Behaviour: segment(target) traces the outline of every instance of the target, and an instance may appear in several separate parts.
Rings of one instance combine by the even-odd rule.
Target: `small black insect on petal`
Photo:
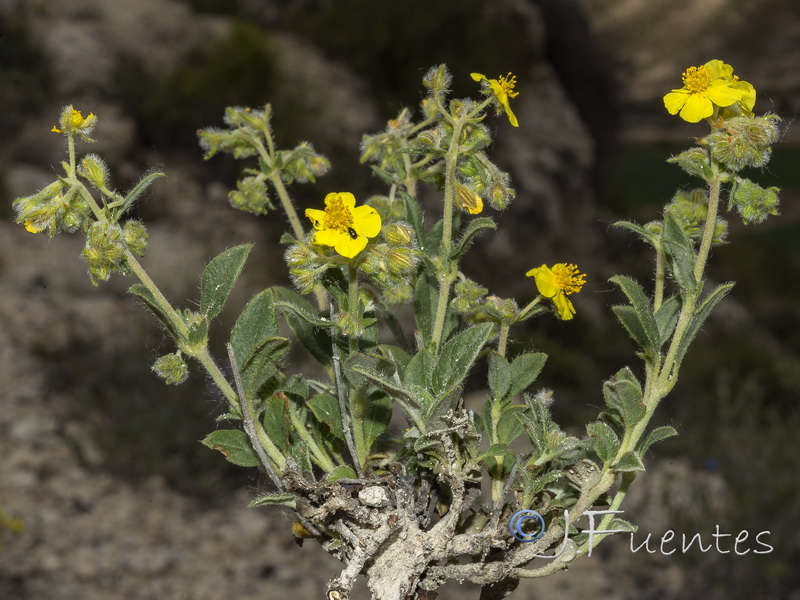
[[[358,234],[357,233],[352,227],[348,227],[347,231],[350,237],[354,240],[358,238]]]

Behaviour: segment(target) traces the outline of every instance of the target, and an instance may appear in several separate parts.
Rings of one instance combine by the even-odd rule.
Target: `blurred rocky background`
[[[0,600],[88,600],[318,598],[338,563],[312,544],[294,545],[289,514],[244,506],[266,483],[253,473],[243,473],[197,443],[214,427],[219,403],[200,375],[178,388],[165,388],[148,369],[154,358],[172,350],[150,316],[125,293],[129,282],[118,276],[96,290],[86,277],[77,236],[39,237],[12,223],[11,201],[50,182],[63,155],[62,138],[48,132],[65,103],[100,117],[92,150],[106,157],[122,190],[151,168],[167,172],[138,210],[152,234],[145,266],[173,303],[192,305],[203,263],[227,246],[255,240],[256,247],[219,328],[219,339],[251,294],[287,276],[276,242],[286,224],[278,217],[259,219],[233,211],[225,199],[242,166],[226,157],[203,162],[195,130],[220,123],[224,106],[273,104],[275,133],[285,146],[307,139],[331,158],[335,169],[315,185],[293,188],[300,206],[317,205],[328,191],[352,190],[360,199],[383,189],[357,160],[361,133],[377,131],[404,106],[417,107],[426,68],[446,61],[454,75],[455,95],[475,95],[469,72],[517,74],[520,94],[513,102],[520,129],[496,118],[494,152],[517,186],[517,199],[499,218],[500,233],[485,236],[471,254],[470,273],[500,295],[526,300],[535,292],[524,271],[545,262],[576,261],[591,281],[575,300],[578,316],[570,324],[544,319],[529,330],[515,332],[516,340],[553,353],[540,383],[555,389],[558,420],[575,432],[598,410],[600,383],[624,364],[636,365],[630,344],[612,318],[609,306],[622,300],[606,279],[618,271],[646,280],[653,268],[645,246],[609,225],[620,218],[648,221],[688,178],[663,161],[704,130],[667,115],[660,100],[687,67],[720,57],[760,91],[756,111],[777,111],[791,125],[800,104],[800,5],[794,0],[482,0],[380,2],[352,0],[0,0],[0,509],[25,524],[21,534],[0,530]],[[718,524],[722,533],[770,531],[770,554],[631,554],[627,538],[612,539],[566,573],[521,585],[517,598],[692,599],[800,599],[800,509],[796,497],[800,324],[799,133],[790,127],[767,169],[749,176],[782,187],[782,215],[760,226],[743,227],[731,219],[730,245],[714,250],[711,274],[739,282],[695,344],[680,383],[661,409],[661,422],[675,425],[682,435],[658,446],[624,509],[643,532],[701,533],[707,545]],[[477,589],[451,585],[442,596],[477,598]]]

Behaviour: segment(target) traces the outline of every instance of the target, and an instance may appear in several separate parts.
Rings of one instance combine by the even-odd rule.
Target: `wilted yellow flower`
[[[559,263],[550,268],[542,265],[527,272],[525,276],[533,276],[538,290],[541,295],[552,300],[561,319],[566,320],[572,319],[575,313],[574,307],[567,296],[579,292],[585,283],[586,275],[579,272],[577,266],[573,264]]]
[[[346,192],[328,194],[325,199],[326,210],[308,209],[304,213],[312,222],[315,229],[313,243],[333,247],[337,253],[347,258],[353,258],[365,248],[369,238],[376,237],[381,229],[381,217],[374,208],[366,205],[355,207],[356,200],[352,193]]]
[[[511,109],[509,103],[509,98],[514,98],[520,93],[513,91],[516,84],[516,77],[510,73],[506,76],[501,76],[497,79],[488,79],[485,75],[477,73],[471,73],[471,76],[474,81],[487,81],[492,94],[499,103],[502,109],[507,115],[511,124],[516,127],[519,126],[518,121]]]
[[[750,114],[755,101],[755,91],[752,85],[739,79],[733,75],[733,67],[716,58],[699,67],[689,67],[682,75],[684,86],[665,95],[663,100],[666,108],[672,115],[680,113],[680,117],[689,122],[698,122],[713,115],[715,106],[722,108],[731,107],[738,102],[744,114]]]
[[[477,194],[471,188],[457,182],[456,187],[455,202],[457,207],[471,214],[480,214],[483,209],[483,199]]]

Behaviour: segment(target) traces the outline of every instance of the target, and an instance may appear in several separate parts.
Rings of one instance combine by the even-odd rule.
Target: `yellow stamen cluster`
[[[509,72],[507,76],[499,76],[498,82],[503,91],[511,98],[514,98],[519,95],[519,92],[513,91],[516,85],[517,81],[516,76]]]
[[[563,291],[567,295],[578,293],[586,282],[586,275],[579,272],[578,267],[573,264],[560,263],[553,266],[551,270],[555,276],[557,284]]]
[[[347,208],[339,197],[334,196],[329,202],[326,207],[323,227],[327,229],[335,229],[339,231],[346,232],[353,226],[353,217],[351,211]]]
[[[694,93],[702,92],[708,89],[712,80],[711,72],[704,66],[698,67],[689,67],[682,75],[682,80],[685,88],[691,92]]]

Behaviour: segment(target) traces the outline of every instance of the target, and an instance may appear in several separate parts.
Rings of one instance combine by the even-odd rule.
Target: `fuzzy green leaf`
[[[661,306],[654,314],[659,332],[660,338],[660,345],[663,345],[671,336],[677,324],[678,313],[680,306],[680,299],[676,296],[671,296],[664,301]]]
[[[224,251],[211,260],[205,268],[201,277],[201,287],[200,310],[210,321],[219,314],[243,268],[248,255],[252,248],[252,244],[243,244]]]
[[[283,453],[288,454],[290,450],[290,434],[294,429],[291,423],[290,415],[289,398],[283,394],[276,394],[267,399],[264,404],[264,413],[262,419],[265,431],[270,439]]]
[[[494,334],[494,325],[490,323],[481,323],[470,327],[452,338],[443,346],[437,363],[432,374],[432,391],[437,395],[448,393],[462,383],[483,347]]]
[[[248,362],[252,358],[258,347],[262,345],[267,338],[278,336],[279,332],[277,316],[273,293],[269,290],[264,290],[253,297],[247,304],[237,320],[231,332],[231,343],[237,363],[240,367]]]
[[[239,365],[245,393],[249,399],[255,397],[260,387],[279,371],[281,360],[289,350],[289,339],[282,337],[272,337],[266,339],[254,352],[251,359],[243,365]]]
[[[733,282],[720,285],[716,288],[705,297],[699,307],[696,309],[688,328],[680,343],[676,359],[676,365],[680,365],[691,343],[699,331],[703,324],[717,304],[729,293],[734,286]]]
[[[683,228],[678,222],[671,212],[667,212],[664,216],[663,240],[667,258],[667,264],[672,277],[678,285],[683,296],[693,293],[697,286],[694,271],[696,256],[693,244]]]
[[[334,326],[331,321],[318,316],[316,312],[307,301],[298,294],[286,288],[278,286],[272,288],[276,301],[276,306],[280,308],[289,326],[299,341],[323,367],[329,368],[332,363],[332,343],[327,328]]]
[[[217,430],[208,435],[201,442],[211,449],[220,451],[228,461],[239,466],[250,467],[259,466],[261,463],[249,440],[244,432],[240,430]]]
[[[181,340],[182,338],[174,327],[172,322],[161,309],[151,291],[142,284],[138,283],[131,286],[128,291],[141,299],[170,333],[175,340]]]
[[[122,206],[117,215],[123,215],[136,201],[153,183],[157,179],[166,175],[164,172],[153,172],[142,177],[132,189],[128,193],[125,198]]]
[[[649,343],[647,336],[635,310],[631,305],[617,305],[612,307],[612,310],[620,322],[636,343],[642,348],[647,348]]]
[[[522,393],[526,389],[537,379],[547,359],[547,354],[543,353],[523,353],[514,358],[510,365],[510,383],[508,393],[509,397]]]
[[[484,229],[497,229],[497,225],[491,218],[485,217],[481,217],[470,221],[461,237],[453,248],[451,255],[451,260],[458,260],[462,257],[469,247],[477,234]]]
[[[657,242],[656,234],[637,224],[629,221],[622,220],[614,223],[614,226],[625,228],[637,234],[646,242],[653,246],[656,246]]]
[[[495,351],[491,351],[488,357],[488,385],[496,400],[502,400],[507,396],[510,389],[511,381],[511,369],[507,360]]]
[[[628,451],[612,467],[617,471],[623,472],[638,471],[644,471],[645,467],[639,455],[634,451]]]
[[[642,457],[645,454],[653,444],[677,435],[679,434],[672,426],[661,426],[650,431],[644,441],[640,443],[639,447],[637,450]]]
[[[316,419],[320,422],[328,426],[332,435],[338,439],[344,440],[342,425],[342,417],[338,399],[329,394],[318,394],[308,400],[307,405]]]
[[[641,326],[641,330],[646,340],[647,344],[641,347],[646,351],[653,351],[659,347],[659,334],[658,329],[650,302],[641,286],[632,279],[628,277],[619,275],[611,278],[610,281],[618,285],[627,297],[634,311],[635,316]]]
[[[606,464],[615,457],[620,447],[620,441],[616,433],[608,424],[602,421],[598,421],[587,424],[586,429],[589,436],[593,449],[601,460]]]
[[[619,371],[608,381],[603,384],[603,394],[607,405],[612,409],[620,413],[627,428],[631,428],[644,417],[646,409],[642,399],[643,393],[640,385],[629,368],[625,367]]]

